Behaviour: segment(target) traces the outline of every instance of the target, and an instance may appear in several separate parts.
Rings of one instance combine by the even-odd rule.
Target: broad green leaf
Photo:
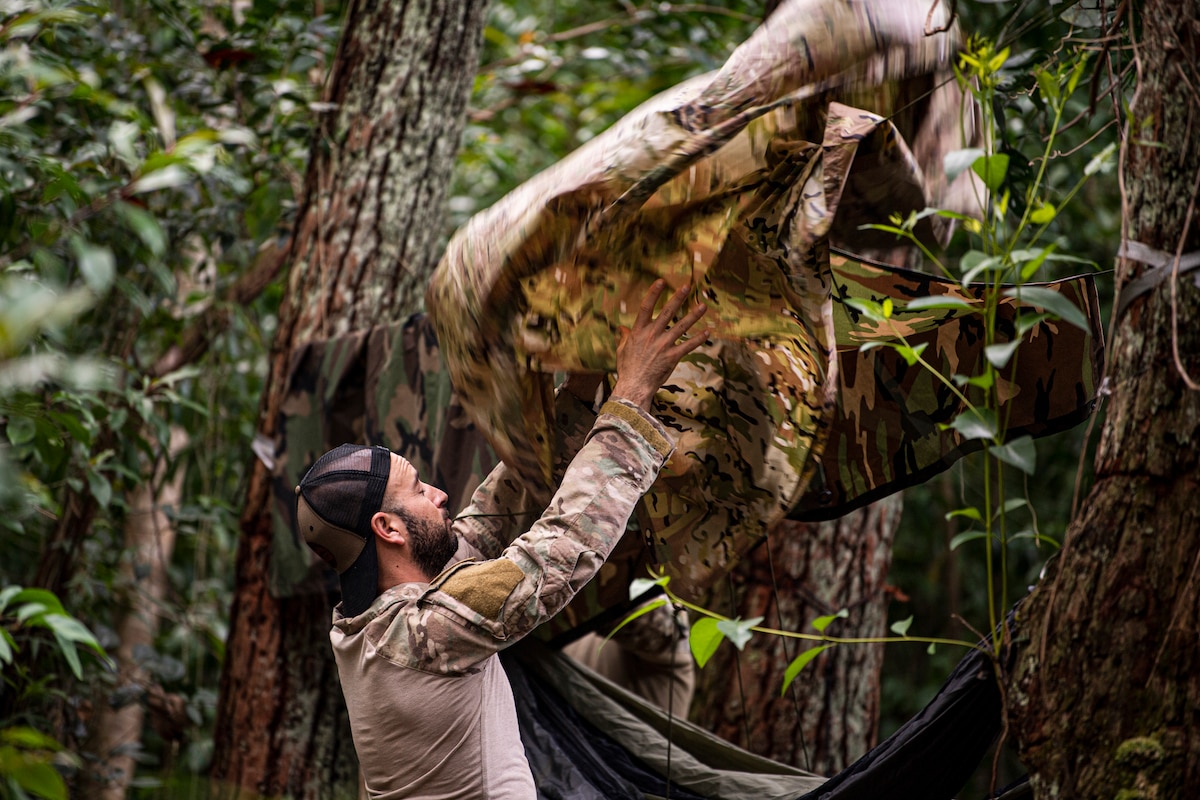
[[[907,633],[913,621],[913,616],[910,615],[908,618],[894,622],[890,627],[890,630],[902,637],[907,637]]]
[[[841,609],[836,614],[823,616],[818,617],[812,621],[811,625],[816,630],[823,633],[829,625],[835,620],[849,617],[849,613],[847,609]]]
[[[42,750],[54,752],[60,751],[64,748],[56,739],[33,728],[19,726],[0,729],[0,741],[28,750]]]
[[[35,438],[37,428],[36,422],[29,417],[15,414],[8,417],[6,431],[10,443],[17,446],[29,443]]]
[[[1025,305],[1042,308],[1056,315],[1064,321],[1086,331],[1090,330],[1087,318],[1081,310],[1065,296],[1049,288],[1032,286],[1010,288],[1004,292],[1005,296],[1015,298]]]
[[[985,151],[979,148],[968,148],[947,152],[943,159],[943,166],[947,181],[951,182],[964,171],[971,168],[976,161],[985,155]]]
[[[894,345],[894,349],[899,353],[909,366],[915,365],[919,360],[921,354],[926,348],[928,343],[921,343],[915,347],[911,347],[906,345]]]
[[[904,310],[909,311],[941,309],[949,309],[971,311],[978,310],[963,298],[946,295],[933,295],[935,296],[919,297],[914,299],[908,303]]]
[[[112,499],[112,487],[110,482],[104,475],[94,470],[89,470],[86,474],[89,490],[101,508],[107,508]]]
[[[54,636],[59,646],[60,651],[77,679],[81,680],[83,676],[82,667],[78,653],[74,643],[55,632]]]
[[[732,620],[722,620],[717,623],[717,628],[741,651],[753,635],[751,628],[764,621],[762,616],[743,620],[739,617]]]
[[[1013,260],[1019,263],[1025,262],[1025,266],[1021,268],[1021,281],[1026,282],[1034,275],[1057,245],[1052,243],[1041,250],[1026,261],[1023,256],[1030,251],[1017,251],[1013,253]]]
[[[928,647],[926,651],[928,655],[935,655],[936,651],[936,643],[931,642]]]
[[[48,590],[37,588],[24,588],[12,598],[12,602],[40,605],[44,611],[54,613],[67,614],[58,596]]]
[[[1003,369],[1009,362],[1021,343],[1021,340],[1017,339],[1010,342],[990,345],[985,348],[985,355],[989,362],[997,369]]]
[[[0,663],[7,664],[12,663],[13,655],[16,647],[15,641],[11,635],[7,630],[0,628]]]
[[[68,615],[51,613],[43,617],[49,628],[67,640],[87,645],[95,649],[99,649],[99,644],[90,630],[77,619]]]
[[[1011,465],[1030,475],[1034,474],[1036,467],[1036,449],[1032,437],[1024,436],[1000,446],[991,446],[987,450],[999,460]]]
[[[17,783],[26,792],[32,793],[45,800],[67,800],[67,791],[64,779],[53,766],[48,758],[29,753],[24,753],[15,759],[4,759],[8,779]]]
[[[166,252],[167,244],[166,236],[155,217],[141,208],[128,203],[117,203],[114,207],[118,214],[134,232],[152,254],[160,257]]]
[[[91,290],[97,294],[103,294],[111,285],[116,273],[116,263],[112,251],[106,246],[98,245],[88,242],[79,236],[71,236],[71,245],[77,261],[80,273]]]
[[[724,639],[724,635],[718,626],[718,620],[711,617],[703,617],[691,626],[689,637],[689,647],[698,667],[703,668],[715,652],[720,643]]]
[[[949,426],[956,431],[965,439],[991,439],[996,437],[998,428],[994,412],[987,408],[969,409],[959,414]]]
[[[11,585],[3,588],[0,592],[0,611],[4,610],[12,599],[23,590],[21,586],[15,585]]]
[[[1039,66],[1034,68],[1034,75],[1043,98],[1051,108],[1057,108],[1060,98],[1060,88],[1056,77],[1043,67]]]
[[[1057,210],[1053,203],[1046,202],[1038,206],[1030,215],[1030,221],[1037,225],[1045,225],[1052,221],[1057,215]]]
[[[882,305],[877,302],[863,298],[850,297],[845,299],[844,303],[872,321],[880,321],[885,318]]]
[[[41,618],[48,610],[46,605],[38,602],[28,602],[21,605],[18,609],[16,615],[17,622],[38,625],[42,625]]]
[[[1055,316],[1044,312],[1023,314],[1017,319],[1016,326],[1016,330],[1018,337],[1023,338],[1032,329],[1047,319]]]
[[[1004,500],[1004,504],[1001,508],[1001,513],[1006,513],[1020,509],[1020,507],[1028,504],[1025,498],[1014,498],[1011,500]]]
[[[986,186],[993,192],[999,191],[1006,176],[1009,163],[1009,155],[998,153],[978,157],[972,164],[971,168],[983,181]]]
[[[791,662],[785,671],[784,678],[781,690],[781,696],[785,694],[797,675],[811,662],[821,653],[835,645],[830,644],[814,647],[801,653]]]
[[[190,184],[193,180],[192,176],[183,168],[175,164],[170,164],[147,174],[132,183],[129,188],[129,194],[136,194],[150,192]]]
[[[657,579],[641,578],[634,579],[630,582],[629,597],[631,600],[635,600],[658,586],[666,586],[669,581],[669,576],[663,576]]]
[[[964,273],[960,283],[965,286],[975,281],[979,274],[986,271],[994,271],[1003,270],[1005,266],[1003,259],[998,256],[988,256],[978,251],[970,251],[965,254],[960,262],[960,267]]]
[[[956,517],[966,517],[970,519],[983,522],[983,515],[976,507],[965,507],[948,512],[945,516],[946,521]]]
[[[949,549],[953,551],[963,544],[970,541],[987,538],[988,534],[984,531],[978,530],[972,530],[957,535],[952,538],[949,544]]]
[[[605,636],[603,642],[607,643],[615,634],[632,621],[644,615],[652,612],[663,606],[668,604],[667,598],[660,598],[635,610],[627,616]]]

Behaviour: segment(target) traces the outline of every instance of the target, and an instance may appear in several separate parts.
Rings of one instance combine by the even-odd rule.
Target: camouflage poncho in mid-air
[[[964,443],[938,426],[962,410],[940,383],[881,348],[859,354],[862,341],[912,333],[932,343],[925,356],[942,370],[968,373],[982,354],[976,315],[957,310],[905,312],[905,298],[942,292],[978,301],[971,289],[867,261],[863,254],[886,252],[895,242],[859,227],[934,205],[960,207],[979,187],[965,180],[946,186],[942,156],[960,147],[973,115],[948,72],[955,45],[954,31],[929,35],[944,6],[927,0],[787,1],[716,73],[696,78],[647,102],[608,130],[472,219],[453,237],[426,296],[444,361],[465,409],[537,499],[550,498],[554,436],[549,413],[555,371],[614,370],[619,326],[630,325],[648,285],[661,276],[673,288],[689,281],[709,309],[710,342],[683,360],[656,398],[654,411],[677,439],[677,451],[639,509],[638,519],[653,554],[685,596],[720,575],[784,516],[822,517],[897,488],[954,460]],[[1079,419],[1094,394],[1099,335],[1045,322],[1028,335],[1009,380],[1014,429],[1044,432],[1049,422]],[[850,296],[893,299],[898,310],[888,329],[858,325],[841,301]],[[1094,289],[1081,279],[1055,286],[1095,321]],[[913,111],[900,87],[916,78],[934,87]],[[634,540],[623,553],[631,564],[644,555]],[[902,137],[890,116],[906,118],[911,141]],[[629,576],[612,574],[600,580],[617,588]],[[623,573],[621,550],[610,563]],[[831,253],[831,243],[858,255]]]

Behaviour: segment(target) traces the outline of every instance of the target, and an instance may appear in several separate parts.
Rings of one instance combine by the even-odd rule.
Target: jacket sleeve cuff
[[[674,445],[661,422],[637,405],[622,398],[615,398],[606,400],[599,413],[612,415],[630,427],[654,449],[664,461],[673,452]]]

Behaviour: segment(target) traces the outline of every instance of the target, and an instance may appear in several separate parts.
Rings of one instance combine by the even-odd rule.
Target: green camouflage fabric
[[[943,376],[982,374],[985,340],[982,314],[961,310],[907,310],[907,300],[920,297],[960,298],[976,310],[982,307],[984,289],[845,255],[834,252],[831,263],[837,299],[893,299],[895,311],[885,323],[870,322],[843,301],[833,304],[838,353],[838,402],[831,417],[819,468],[788,517],[812,522],[832,518],[935,475],[968,452],[981,448],[985,440],[964,440],[955,430],[942,429],[967,409],[938,377],[919,365],[911,366],[893,348],[858,349],[864,342],[883,341],[926,347],[921,356]],[[1086,330],[1055,319],[1044,320],[1028,331],[998,379],[1009,440],[1025,435],[1041,437],[1072,427],[1092,413],[1102,371],[1104,351],[1098,298],[1093,278],[1086,276],[1041,284],[1028,284],[1057,291],[1078,308],[1089,322]],[[999,303],[997,326],[997,343],[1013,341],[1018,304],[1007,297]],[[982,403],[981,390],[965,389],[972,402]]]
[[[815,97],[834,85],[860,100],[874,99],[880,113],[900,95],[885,84],[945,70],[953,51],[953,34],[924,35],[925,26],[944,23],[926,2],[795,2],[784,3],[720,70],[660,95],[469,222],[453,237],[428,289],[427,304],[454,386],[501,460],[513,468],[540,502],[550,497],[554,432],[548,413],[555,371],[614,370],[618,327],[630,325],[647,287],[660,276],[673,288],[689,281],[709,308],[710,343],[685,358],[656,398],[654,411],[676,438],[677,451],[637,514],[644,530],[652,532],[653,558],[666,567],[678,591],[691,596],[711,583],[792,510],[815,472],[835,407],[838,387],[829,249],[831,234],[929,205],[926,174],[896,127],[879,114]],[[944,120],[920,127],[929,137],[960,129]]]
[[[337,608],[330,635],[360,763],[372,797],[529,797],[533,789],[519,739],[513,698],[496,655],[558,613],[580,588],[589,585],[624,530],[636,503],[653,482],[672,447],[660,423],[632,403],[613,399],[603,405],[577,455],[569,463],[547,508],[528,530],[514,537],[506,511],[516,489],[506,466],[495,469],[451,528],[475,558],[457,562],[430,583],[404,583],[387,590],[363,613],[348,619]]]
[[[336,587],[336,577],[312,553],[295,531],[295,486],[318,456],[345,442],[385,445],[411,462],[424,479],[447,492],[451,509],[461,509],[497,462],[494,453],[466,415],[444,368],[429,319],[421,313],[402,322],[328,340],[315,340],[294,351],[269,466],[272,470],[273,534],[268,586],[275,597]]]

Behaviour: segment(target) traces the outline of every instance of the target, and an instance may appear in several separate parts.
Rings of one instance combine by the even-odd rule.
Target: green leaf
[[[1006,176],[1009,163],[1009,155],[1001,154],[983,155],[977,158],[972,164],[972,169],[983,181],[986,186],[993,192],[999,191]]]
[[[32,441],[36,435],[37,427],[35,421],[29,417],[18,415],[11,415],[8,419],[6,431],[9,441],[15,446],[26,444]]]
[[[998,459],[1019,469],[1026,474],[1033,475],[1036,469],[1036,449],[1032,437],[1024,436],[1000,446],[992,446],[988,448],[988,452]]]
[[[988,534],[984,531],[978,530],[972,530],[957,535],[952,538],[949,544],[949,549],[953,551],[963,544],[970,541],[987,538]]]
[[[948,512],[945,516],[946,521],[958,517],[963,517],[982,522],[984,518],[982,514],[976,507],[965,507]]]
[[[1045,225],[1052,221],[1057,215],[1057,208],[1051,203],[1047,202],[1037,206],[1035,210],[1030,213],[1030,221],[1037,225]]]
[[[1029,331],[1047,319],[1055,316],[1044,312],[1038,313],[1026,313],[1021,315],[1016,322],[1016,330],[1018,337],[1023,339]]]
[[[1112,153],[1116,152],[1117,144],[1114,142],[1108,145],[1093,157],[1085,166],[1084,171],[1084,175],[1089,177],[1101,171],[1107,171],[1107,168],[1111,166]]]
[[[655,588],[661,586],[665,586],[669,583],[670,577],[665,575],[656,579],[640,578],[634,579],[630,582],[629,597],[631,600],[635,600]]]
[[[702,669],[710,659],[725,636],[718,626],[718,620],[711,617],[704,617],[692,625],[689,635],[689,647],[698,666]]]
[[[627,616],[604,637],[603,643],[607,643],[615,634],[632,621],[661,607],[668,604],[667,598],[660,598],[635,610]]]
[[[97,294],[103,294],[111,285],[116,273],[116,263],[112,252],[108,247],[90,243],[75,234],[71,239],[71,246],[77,260],[80,273],[91,290]]]
[[[167,237],[155,217],[141,208],[129,203],[117,203],[114,207],[117,213],[134,232],[152,254],[158,257],[163,256],[167,248]]]
[[[73,642],[64,638],[56,632],[55,638],[59,646],[60,651],[67,662],[77,680],[82,680],[83,675],[81,662],[76,648]]]
[[[989,409],[982,408],[980,409],[968,409],[957,416],[949,427],[955,430],[965,439],[991,439],[996,437],[998,428],[994,412]]]
[[[935,655],[936,651],[936,643],[931,642],[928,647],[926,651],[928,655]]]
[[[894,345],[894,349],[899,353],[909,366],[915,365],[918,361],[922,352],[926,349],[928,343],[921,343],[915,347],[911,347],[907,345]]]
[[[46,800],[67,800],[67,791],[64,779],[52,765],[49,758],[27,753],[20,753],[14,758],[6,758],[6,754],[0,753],[0,757],[3,761],[7,777],[18,784],[24,791],[32,793]]]
[[[907,637],[907,633],[913,621],[913,616],[910,615],[908,618],[894,622],[890,627],[890,630],[902,637]]]
[[[821,653],[835,645],[830,644],[814,647],[799,654],[789,665],[785,671],[783,683],[781,690],[781,696],[785,694],[797,675],[811,662]]]
[[[1087,318],[1081,310],[1064,295],[1052,289],[1042,287],[1024,286],[1011,288],[1004,292],[1005,296],[1014,298],[1024,305],[1042,308],[1056,315],[1064,321],[1086,331],[1090,330]]]
[[[37,588],[26,588],[17,593],[11,600],[15,603],[23,603],[40,605],[44,610],[54,613],[67,614],[61,602],[56,595],[48,590]]]
[[[1043,67],[1039,66],[1034,68],[1034,75],[1038,85],[1042,97],[1051,108],[1056,108],[1060,100],[1060,88],[1056,77]]]
[[[835,620],[849,617],[849,613],[847,609],[841,609],[836,614],[823,616],[818,617],[812,621],[811,625],[816,630],[823,633],[829,625]]]
[[[15,641],[11,635],[7,630],[0,628],[0,663],[7,664],[11,664],[16,647]]]
[[[719,621],[716,627],[741,651],[753,635],[751,628],[763,621],[763,616],[743,620],[739,618]]]
[[[844,303],[857,311],[868,319],[874,321],[881,321],[885,318],[882,305],[877,302],[863,298],[850,297],[845,299]]]
[[[935,295],[916,298],[908,303],[904,310],[909,312],[921,310],[944,309],[971,311],[977,310],[974,306],[963,298],[947,295]]]
[[[1033,276],[1057,246],[1052,243],[1036,253],[1032,253],[1027,250],[1014,251],[1012,255],[1014,261],[1018,263],[1024,262],[1025,266],[1021,270],[1021,281],[1026,282]]]
[[[1016,498],[1005,501],[999,513],[1006,514],[1016,509],[1028,505],[1027,501],[1023,498]]]
[[[63,747],[56,739],[33,728],[18,726],[0,730],[0,741],[27,750],[42,750],[54,752],[62,751]]]
[[[979,274],[985,271],[997,271],[1005,268],[1003,259],[998,256],[989,256],[979,251],[967,251],[959,262],[964,274],[961,283],[965,286],[973,282]]]
[[[186,185],[192,182],[193,178],[187,171],[177,164],[168,164],[160,168],[145,174],[131,184],[128,190],[130,194],[136,194],[149,192]]]
[[[964,171],[971,168],[976,161],[985,155],[985,151],[979,148],[968,148],[947,152],[943,159],[943,166],[947,182],[951,182]]]
[[[43,617],[49,628],[66,640],[87,645],[96,650],[100,651],[100,645],[91,632],[84,624],[74,617],[65,614],[49,613]]]
[[[988,345],[985,349],[985,355],[988,361],[997,369],[1003,369],[1009,362],[1021,343],[1021,340],[1017,339],[1010,342]]]
[[[3,588],[0,592],[0,611],[3,611],[8,605],[11,600],[23,590],[21,586],[15,585],[11,585]]]
[[[111,484],[105,476],[94,470],[89,470],[86,474],[89,490],[101,508],[107,508],[112,499],[112,489]]]

